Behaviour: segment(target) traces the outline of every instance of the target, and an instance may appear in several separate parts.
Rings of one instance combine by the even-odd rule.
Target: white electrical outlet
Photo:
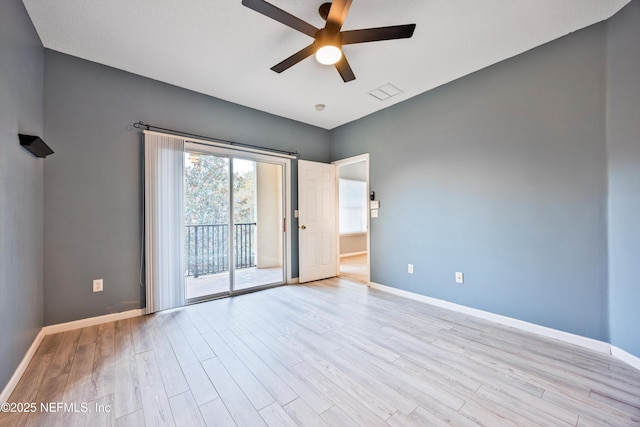
[[[103,279],[94,279],[93,282],[93,292],[99,292],[103,291]]]
[[[414,272],[414,265],[412,264],[408,264],[408,272],[409,274],[413,274]]]
[[[464,276],[462,272],[456,272],[455,275],[455,279],[456,283],[463,284],[464,282]]]

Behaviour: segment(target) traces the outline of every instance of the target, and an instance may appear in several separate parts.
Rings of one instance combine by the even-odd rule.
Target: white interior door
[[[299,246],[299,282],[302,283],[337,276],[337,226],[336,203],[336,165],[299,160],[298,164]]]

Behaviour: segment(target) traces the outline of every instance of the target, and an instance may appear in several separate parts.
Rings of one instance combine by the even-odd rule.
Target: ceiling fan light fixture
[[[332,65],[338,62],[342,57],[342,53],[341,49],[335,46],[331,45],[324,45],[317,50],[316,55],[316,60],[320,63],[324,65]]]
[[[412,37],[416,24],[409,24],[341,31],[353,0],[334,0],[330,3],[324,3],[320,6],[319,13],[326,22],[323,28],[318,28],[264,0],[242,0],[243,5],[267,17],[272,19],[314,39],[313,43],[285,59],[271,68],[273,72],[281,73],[294,65],[315,54],[318,62],[327,65],[334,65],[336,69],[345,83],[355,80],[355,75],[346,57],[342,51],[342,46],[345,45],[408,38]]]

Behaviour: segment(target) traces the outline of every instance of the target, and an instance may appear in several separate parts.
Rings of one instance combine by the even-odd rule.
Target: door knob
[[[304,226],[303,224],[300,228],[303,230],[307,229],[306,228],[305,224]]]

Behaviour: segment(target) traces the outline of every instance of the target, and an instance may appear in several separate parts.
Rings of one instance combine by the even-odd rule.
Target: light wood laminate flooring
[[[193,305],[179,309],[46,336],[9,401],[38,404],[35,413],[0,414],[0,426],[9,426],[294,426],[608,426],[640,425],[640,372],[610,356],[370,289],[339,278],[302,285],[284,286],[250,294]],[[57,412],[41,412],[40,402],[49,402]]]

